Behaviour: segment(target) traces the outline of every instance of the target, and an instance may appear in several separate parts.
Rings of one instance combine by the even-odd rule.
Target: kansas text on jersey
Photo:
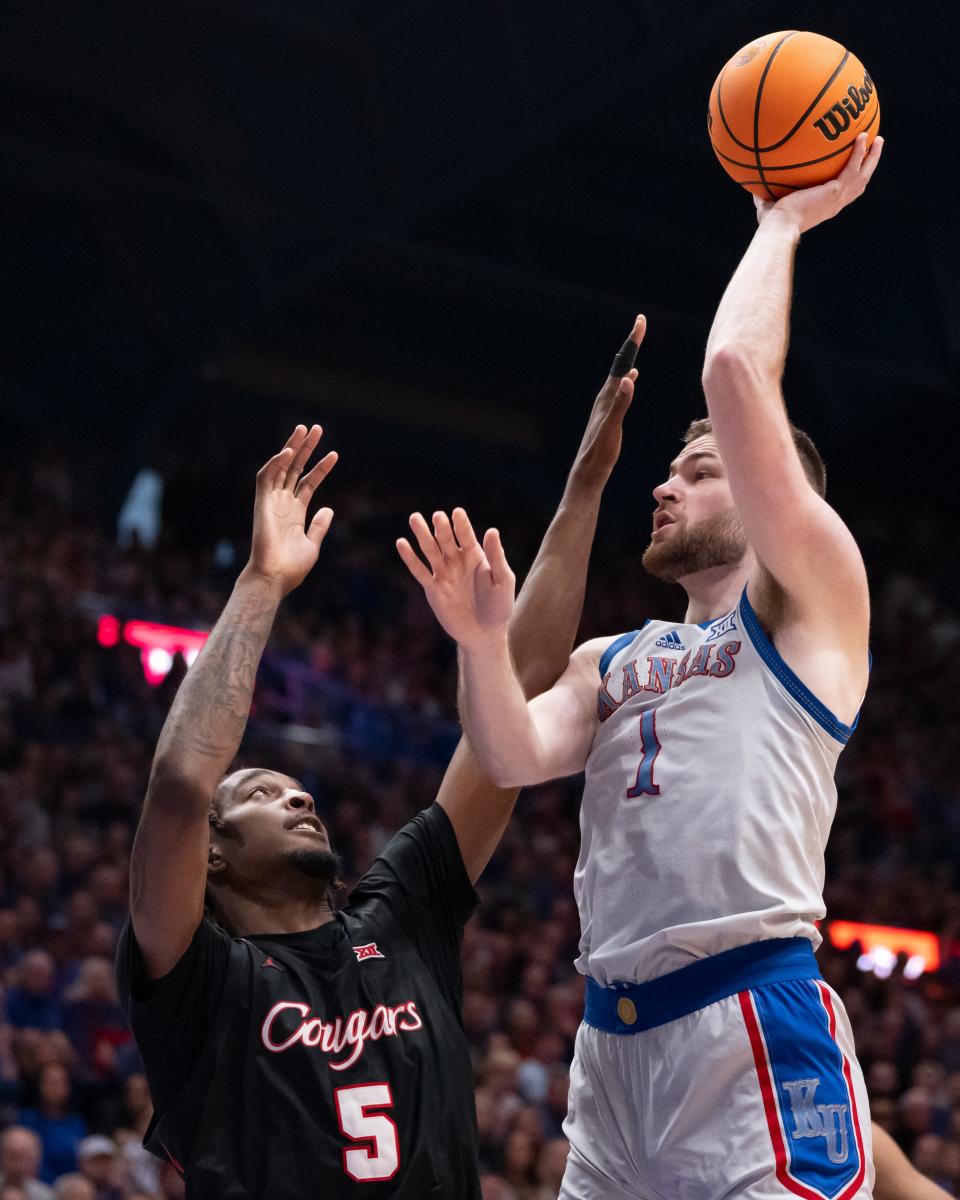
[[[760,625],[745,592],[735,610],[703,626],[654,621],[615,640],[602,655],[598,685],[598,725],[588,761],[581,814],[581,851],[574,882],[583,931],[577,969],[604,984],[622,981],[643,982],[735,946],[763,939],[804,936],[819,945],[815,922],[823,916],[824,850],[836,807],[834,772],[838,756],[852,731],[823,706],[781,658]]]

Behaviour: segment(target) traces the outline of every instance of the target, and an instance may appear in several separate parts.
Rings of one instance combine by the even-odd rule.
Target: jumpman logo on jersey
[[[655,644],[657,647],[671,649],[679,651],[684,651],[685,647],[677,631],[673,630],[667,634],[658,639]]]
[[[270,956],[267,956],[261,964],[261,969],[264,968],[271,967],[279,971],[284,971],[287,969],[279,964]]]

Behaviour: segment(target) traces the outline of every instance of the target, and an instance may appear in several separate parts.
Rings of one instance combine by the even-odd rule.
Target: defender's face
[[[313,799],[298,781],[280,773],[268,770],[252,769],[238,772],[226,781],[227,797],[221,805],[220,825],[215,834],[215,841],[224,858],[245,878],[252,878],[283,863],[313,852],[331,853],[327,831],[316,815]]]

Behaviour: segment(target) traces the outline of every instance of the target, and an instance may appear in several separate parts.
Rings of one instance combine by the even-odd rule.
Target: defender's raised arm
[[[306,509],[316,489],[335,464],[337,455],[331,451],[301,479],[302,471],[321,438],[321,428],[298,426],[282,450],[268,461],[257,476],[251,556],[206,644],[181,684],[159,738],[131,858],[131,920],[151,979],[170,971],[186,950],[202,917],[207,871],[210,807],[215,788],[237,752],[246,726],[257,669],[282,598],[300,583],[313,566],[334,514],[323,507],[306,527]]]
[[[502,788],[517,787],[581,770],[589,748],[595,714],[596,664],[605,640],[582,646],[570,657],[563,675],[550,690],[530,701],[526,698],[535,691],[523,674],[539,660],[545,661],[542,648],[552,625],[572,640],[582,600],[586,566],[602,489],[619,453],[622,417],[632,398],[635,372],[623,373],[643,339],[647,322],[640,316],[599,395],[557,515],[527,581],[514,617],[514,580],[496,530],[488,530],[481,546],[463,509],[454,510],[451,521],[443,512],[434,514],[432,531],[420,513],[411,516],[411,527],[429,567],[416,554],[407,539],[398,540],[398,550],[409,570],[422,586],[439,621],[460,646],[461,712],[467,737],[483,771]],[[523,645],[522,656],[515,667],[510,647]],[[556,646],[551,646],[549,661],[554,663]]]

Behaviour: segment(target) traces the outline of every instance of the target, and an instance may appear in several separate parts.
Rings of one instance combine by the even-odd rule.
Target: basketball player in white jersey
[[[518,683],[506,643],[515,583],[495,529],[479,545],[464,510],[435,514],[432,533],[419,513],[410,522],[430,569],[403,539],[397,546],[445,629],[460,645],[462,715],[469,741],[484,771],[500,786],[522,786],[585,771],[580,856],[574,879],[583,930],[577,967],[586,977],[586,1010],[572,1067],[567,1132],[571,1145],[562,1200],[760,1200],[793,1194],[811,1200],[862,1200],[872,1194],[868,1103],[845,1011],[817,969],[825,845],[836,806],[835,764],[855,725],[868,680],[869,592],[861,556],[848,529],[823,498],[824,469],[810,439],[791,428],[781,395],[795,250],[801,234],[833,216],[863,192],[882,153],[880,137],[868,152],[862,136],[839,179],[770,204],[757,202],[759,227],[722,300],[709,339],[703,378],[710,421],[693,423],[666,480],[657,487],[652,539],[642,561],[653,575],[682,584],[689,602],[682,622],[649,621],[639,630],[582,644],[554,688],[528,703]]]

